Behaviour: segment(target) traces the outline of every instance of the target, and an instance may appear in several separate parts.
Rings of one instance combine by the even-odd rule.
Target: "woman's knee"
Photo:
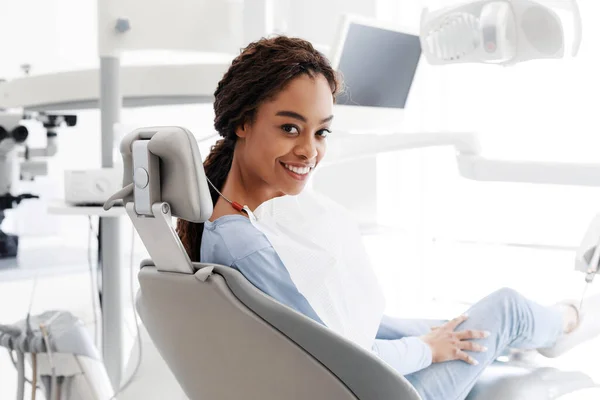
[[[499,289],[494,292],[488,297],[491,301],[504,304],[510,304],[519,303],[524,300],[524,296],[514,289],[506,287]]]
[[[506,343],[509,343],[516,339],[529,325],[525,316],[530,315],[524,312],[527,304],[523,295],[511,288],[502,288],[492,293],[483,301],[486,314],[485,318],[487,322],[493,325],[502,338],[506,339]],[[485,328],[490,330],[493,328]]]

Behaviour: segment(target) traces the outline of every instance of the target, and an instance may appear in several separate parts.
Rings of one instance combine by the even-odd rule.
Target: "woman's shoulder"
[[[244,258],[258,251],[271,248],[272,246],[264,234],[254,227],[247,217],[240,215],[224,215],[212,221],[207,221],[204,225],[201,254],[203,262],[219,262],[213,259],[224,260],[222,252],[227,252],[229,256],[228,264],[232,264],[236,261]]]

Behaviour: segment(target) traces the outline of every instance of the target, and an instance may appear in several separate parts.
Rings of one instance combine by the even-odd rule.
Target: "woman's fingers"
[[[490,332],[486,331],[474,330],[466,330],[464,331],[460,331],[455,333],[457,339],[461,340],[472,339],[481,339],[486,338],[490,336]]]
[[[446,327],[453,331],[462,323],[467,320],[468,316],[466,315],[462,315],[458,317],[457,317],[445,324],[445,328]]]
[[[469,364],[473,365],[477,365],[480,363],[463,351],[458,351],[456,354],[456,359],[461,360]]]
[[[485,352],[488,350],[487,347],[481,345],[477,343],[468,341],[460,341],[457,346],[460,350],[478,352]]]

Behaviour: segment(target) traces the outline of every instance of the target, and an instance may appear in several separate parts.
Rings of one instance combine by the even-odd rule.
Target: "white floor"
[[[14,322],[25,317],[29,309],[34,314],[53,309],[68,310],[83,320],[92,336],[94,332],[90,276],[87,270],[87,249],[79,249],[72,258],[82,261],[78,263],[64,261],[64,265],[41,269],[28,269],[26,264],[19,268],[0,269],[0,323],[4,324]],[[481,290],[487,290],[486,284],[473,285],[470,292],[461,285],[461,296],[443,299],[444,295],[453,291],[443,286],[440,282],[450,282],[444,271],[452,271],[455,276],[460,269],[453,263],[452,268],[446,268],[435,273],[439,278],[432,282],[431,287],[439,289],[443,302],[419,307],[413,304],[408,307],[390,307],[391,314],[400,316],[443,317],[447,318],[459,313],[467,306],[461,300],[475,298]],[[597,366],[600,358],[600,341],[584,345],[557,360],[544,360],[544,364],[567,370],[582,370],[600,383],[600,370]],[[579,287],[584,277],[566,272],[568,277],[574,276],[571,283],[566,282],[559,276],[547,275],[537,280],[537,287],[528,286],[531,293],[538,293],[541,298],[561,296],[563,292],[574,293],[573,288]],[[16,372],[11,363],[7,353],[1,349],[0,354],[0,400],[15,398],[16,390]],[[409,271],[399,275],[382,269],[384,287],[387,295],[394,304],[405,299],[402,293],[398,294],[399,282],[405,282],[409,274],[415,279],[432,279],[426,274],[419,278]],[[128,348],[132,348],[135,329],[129,294],[129,270],[123,270],[126,325],[125,334]],[[165,394],[157,394],[157,388],[150,385],[138,385],[130,391],[136,393],[132,398],[163,399]],[[371,243],[369,247],[379,260],[375,260],[378,265],[382,265],[390,256]],[[142,369],[136,381],[154,381],[152,377],[140,375],[153,373]],[[569,399],[578,399],[597,398],[597,391],[595,395],[581,393],[576,397],[570,395]],[[469,276],[472,264],[466,263],[459,276]],[[377,240],[381,247],[390,249],[394,247],[383,241]],[[390,289],[384,282],[396,281],[395,289]],[[134,257],[136,266],[144,254]],[[600,290],[600,284],[592,287],[591,292]],[[482,249],[488,254],[493,254],[494,249]],[[52,251],[59,253],[60,247],[54,247]],[[486,282],[483,273],[480,278],[482,282]],[[38,399],[43,399],[42,394],[38,392]],[[128,258],[123,264],[129,266]],[[556,260],[556,255],[550,255],[552,259]],[[531,273],[535,279],[535,269]],[[475,282],[475,276],[469,280]],[[404,260],[409,263],[415,260]],[[455,253],[461,253],[456,248]]]

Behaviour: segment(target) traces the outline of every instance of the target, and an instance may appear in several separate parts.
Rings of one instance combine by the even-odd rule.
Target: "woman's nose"
[[[312,134],[310,138],[299,138],[299,142],[296,147],[296,154],[300,156],[309,160],[317,157],[318,152],[316,140]]]

